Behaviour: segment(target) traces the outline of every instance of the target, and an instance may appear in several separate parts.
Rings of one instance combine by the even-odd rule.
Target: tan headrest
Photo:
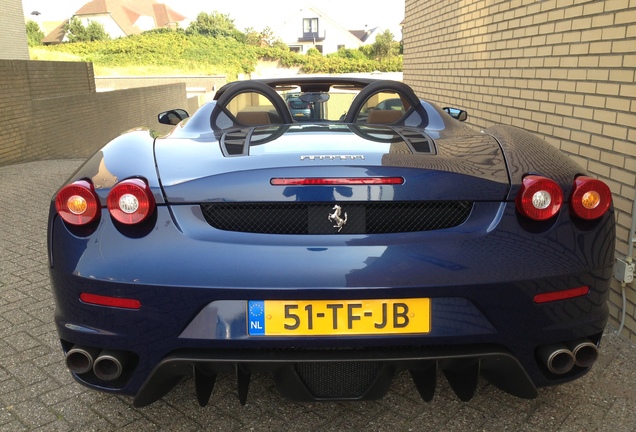
[[[400,110],[370,110],[368,114],[367,123],[374,124],[390,124],[395,122],[402,118],[403,114]]]
[[[237,120],[241,123],[245,125],[263,125],[270,124],[269,116],[267,112],[259,111],[242,111],[237,113]]]

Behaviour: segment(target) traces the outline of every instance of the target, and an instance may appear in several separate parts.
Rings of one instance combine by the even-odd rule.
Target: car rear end
[[[438,369],[442,371],[461,399],[470,400],[480,374],[504,390],[521,397],[534,397],[536,388],[573,379],[588,371],[607,318],[606,298],[612,263],[614,225],[611,207],[593,221],[580,218],[569,197],[578,189],[573,172],[562,175],[570,181],[557,183],[563,199],[555,213],[543,219],[523,209],[544,206],[547,197],[523,201],[520,185],[513,184],[502,145],[490,134],[431,136],[417,129],[346,125],[287,125],[250,128],[227,133],[215,140],[175,135],[155,142],[155,158],[160,195],[148,179],[135,179],[151,189],[138,195],[152,209],[139,221],[117,218],[136,206],[121,197],[132,192],[111,187],[95,192],[98,217],[92,230],[77,232],[52,212],[52,277],[57,303],[56,320],[68,359],[111,367],[112,375],[91,367],[74,370],[77,380],[106,391],[135,394],[137,407],[151,403],[170,390],[184,376],[194,375],[198,401],[205,406],[217,374],[236,373],[240,399],[245,402],[251,373],[271,371],[282,395],[299,400],[369,399],[383,396],[395,371],[409,370],[423,399],[432,398]]]

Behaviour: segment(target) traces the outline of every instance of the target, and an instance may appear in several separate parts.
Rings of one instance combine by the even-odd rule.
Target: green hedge
[[[208,37],[195,34],[187,34],[183,31],[156,30],[123,38],[105,41],[70,43],[41,47],[52,53],[58,52],[76,55],[80,61],[92,62],[96,68],[102,67],[107,68],[150,66],[177,70],[181,73],[208,71],[227,74],[230,79],[235,78],[237,74],[253,72],[259,59],[279,60],[284,67],[300,67],[304,73],[341,73],[383,71],[390,72],[402,70],[402,55],[380,61],[367,58],[361,50],[347,50],[327,56],[298,54],[279,47],[259,47],[245,44],[229,37]]]

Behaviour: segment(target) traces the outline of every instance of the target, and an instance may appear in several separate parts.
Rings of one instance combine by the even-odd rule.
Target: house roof
[[[350,30],[351,33],[356,37],[362,41],[364,41],[364,40],[368,35],[366,30]]]
[[[66,20],[59,24],[55,29],[50,32],[43,38],[42,43],[45,44],[54,44],[61,43],[65,35],[64,25],[70,21]]]
[[[171,23],[182,21],[187,18],[171,9],[167,5],[151,0],[93,0],[80,8],[74,16],[91,15],[110,14],[113,19],[121,28],[124,33],[128,35],[142,32],[141,29],[135,26],[136,21],[142,16],[149,16],[154,18],[156,28],[161,28],[166,26]]]
[[[367,42],[366,41],[373,32],[379,29],[380,28],[376,27],[371,29],[357,30],[349,30],[352,34],[363,42]]]
[[[122,30],[127,35],[140,33],[144,30],[135,25],[138,19],[142,16],[148,16],[154,18],[155,28],[161,28],[166,27],[176,22],[184,21],[186,17],[176,12],[163,3],[158,3],[154,0],[92,0],[84,5],[75,12],[74,16],[80,17],[84,16],[109,15]],[[44,38],[43,42],[48,43],[58,43],[62,41],[64,37],[63,27],[68,21],[65,22]]]

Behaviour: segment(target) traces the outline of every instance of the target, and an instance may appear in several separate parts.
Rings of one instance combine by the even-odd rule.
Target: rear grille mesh
[[[358,398],[364,395],[377,376],[382,366],[382,362],[372,362],[354,361],[352,362],[317,362],[297,363],[295,366],[296,372],[310,392],[316,398]]]
[[[347,216],[347,222],[340,229],[327,217],[335,212],[334,203],[214,203],[202,204],[201,208],[205,219],[210,225],[220,230],[255,233],[278,234],[376,234],[410,232],[436,230],[454,227],[466,221],[472,209],[472,203],[465,201],[433,201],[431,202],[388,202],[338,203],[341,208],[340,218]]]

